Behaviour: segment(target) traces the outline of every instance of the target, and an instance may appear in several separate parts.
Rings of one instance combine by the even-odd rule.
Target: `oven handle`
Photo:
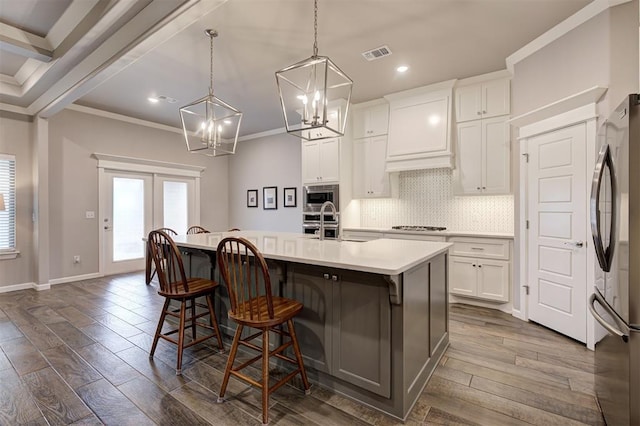
[[[603,317],[599,315],[595,309],[594,304],[597,301],[600,306],[610,314],[613,319],[617,322],[616,317],[617,314],[611,310],[607,303],[601,299],[601,298],[597,293],[593,293],[590,297],[588,307],[592,315],[600,325],[602,325],[610,334],[615,335],[621,338],[624,342],[628,342],[629,336],[619,329],[608,323]]]
[[[307,222],[302,224],[303,228],[310,229],[319,229],[320,227],[320,223],[318,222]],[[338,229],[339,225],[334,223],[325,223],[324,227],[326,228],[324,229]]]

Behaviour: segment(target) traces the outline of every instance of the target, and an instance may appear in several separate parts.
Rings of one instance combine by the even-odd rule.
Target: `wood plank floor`
[[[148,355],[163,299],[156,294],[156,285],[145,286],[143,272],[52,286],[51,290],[40,292],[29,290],[0,294],[0,425],[34,424],[103,424],[260,425],[260,397],[257,391],[232,378],[227,392],[228,402],[215,404],[226,356],[203,344],[185,350],[182,378],[175,375],[175,346],[161,340],[153,360]],[[404,424],[501,425],[535,424],[546,425],[603,425],[593,391],[593,354],[582,345],[535,324],[523,322],[501,312],[464,305],[452,305],[450,319],[451,344],[435,373]],[[372,409],[316,386],[308,397],[293,386],[285,386],[272,395],[270,415],[272,425],[389,425],[402,423]]]

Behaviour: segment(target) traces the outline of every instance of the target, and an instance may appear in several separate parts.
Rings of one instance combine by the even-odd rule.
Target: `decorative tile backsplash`
[[[399,199],[373,199],[360,201],[361,227],[386,228],[396,225],[415,225],[446,226],[448,230],[514,233],[514,195],[484,196],[454,196],[452,190],[452,169],[431,169],[401,172],[399,178]]]

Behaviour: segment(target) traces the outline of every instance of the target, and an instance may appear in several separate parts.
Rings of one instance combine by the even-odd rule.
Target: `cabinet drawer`
[[[443,242],[447,241],[445,236],[418,234],[391,233],[384,233],[384,238],[395,239],[418,240],[422,241]]]
[[[509,260],[510,256],[510,246],[508,240],[476,238],[450,237],[449,241],[453,243],[453,246],[450,250],[450,255],[492,259]]]

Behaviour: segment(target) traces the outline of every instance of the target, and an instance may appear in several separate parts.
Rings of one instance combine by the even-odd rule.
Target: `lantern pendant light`
[[[314,40],[312,56],[300,62],[296,63],[276,72],[276,78],[282,110],[284,115],[285,126],[288,133],[306,140],[316,140],[336,137],[344,135],[353,82],[346,74],[327,57],[318,55],[317,38],[317,24],[318,0],[314,0]],[[341,100],[346,101],[345,110],[329,108],[331,102]]]
[[[210,39],[210,85],[208,95],[180,108],[180,113],[184,136],[187,148],[191,152],[203,154],[209,156],[221,156],[235,153],[242,115],[240,111],[214,96],[213,63],[213,39],[219,35],[215,30],[208,29],[204,32]]]

